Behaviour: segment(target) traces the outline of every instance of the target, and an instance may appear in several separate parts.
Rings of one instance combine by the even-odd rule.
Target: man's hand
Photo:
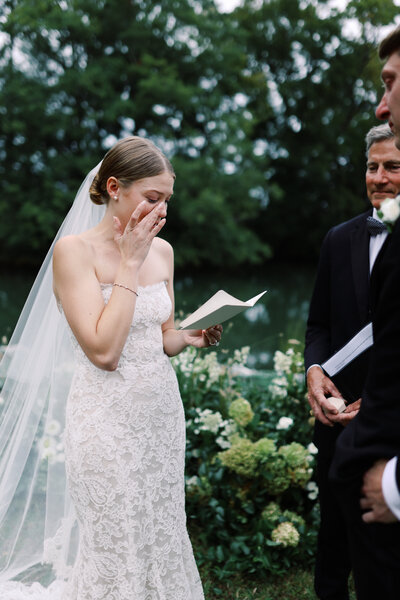
[[[396,517],[390,510],[385,501],[382,491],[382,479],[387,460],[381,459],[374,463],[372,467],[364,473],[363,484],[361,491],[362,495],[360,503],[362,509],[367,511],[362,515],[362,519],[367,523],[377,522],[382,523],[392,523],[397,521]]]
[[[308,399],[310,406],[315,417],[322,423],[329,426],[333,426],[334,424],[333,417],[338,417],[338,410],[328,401],[326,396],[333,396],[341,398],[342,396],[332,381],[327,377],[319,366],[316,365],[309,368],[307,375]]]
[[[329,417],[332,422],[341,424],[344,428],[358,413],[360,409],[361,403],[361,398],[356,401],[350,404],[346,407],[345,411],[336,415],[332,415]]]

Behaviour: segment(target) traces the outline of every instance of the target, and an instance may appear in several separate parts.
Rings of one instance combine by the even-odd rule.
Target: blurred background
[[[376,45],[397,18],[400,3],[389,0],[318,1],[314,0],[39,0],[0,0],[0,337],[9,338],[36,273],[57,230],[71,204],[82,179],[118,138],[133,134],[149,137],[170,157],[178,176],[163,236],[174,245],[176,261],[176,298],[178,315],[190,312],[221,287],[244,301],[267,288],[268,294],[252,309],[229,324],[219,351],[250,344],[252,366],[270,367],[272,353],[288,338],[302,339],[320,244],[328,228],[367,209],[364,187],[365,158],[364,135],[377,121],[373,112],[381,87]]]

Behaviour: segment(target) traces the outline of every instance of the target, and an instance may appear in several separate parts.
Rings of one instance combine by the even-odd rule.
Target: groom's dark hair
[[[380,59],[383,60],[388,59],[396,50],[399,55],[400,53],[400,26],[398,26],[382,40],[379,46],[378,54]]]

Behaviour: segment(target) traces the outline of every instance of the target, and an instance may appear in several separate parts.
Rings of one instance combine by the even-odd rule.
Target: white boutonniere
[[[388,198],[384,200],[381,204],[380,209],[376,212],[382,221],[387,227],[389,233],[391,233],[396,222],[400,215],[400,195],[394,198]]]

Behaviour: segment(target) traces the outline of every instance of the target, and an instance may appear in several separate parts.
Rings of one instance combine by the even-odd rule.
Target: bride
[[[173,253],[170,244],[156,236],[165,224],[175,178],[171,164],[156,146],[147,140],[134,136],[118,141],[84,183],[33,288],[2,363],[6,376],[2,392],[3,405],[0,430],[0,597],[4,600],[34,599],[93,600],[202,600],[203,591],[187,532],[184,499],[185,420],[176,378],[169,359],[190,345],[206,347],[220,343],[222,327],[218,325],[207,330],[177,331],[174,326]],[[76,359],[71,367],[71,345]],[[88,195],[97,207],[91,209]],[[51,281],[56,302],[51,297]],[[53,279],[50,273],[53,254]]]

